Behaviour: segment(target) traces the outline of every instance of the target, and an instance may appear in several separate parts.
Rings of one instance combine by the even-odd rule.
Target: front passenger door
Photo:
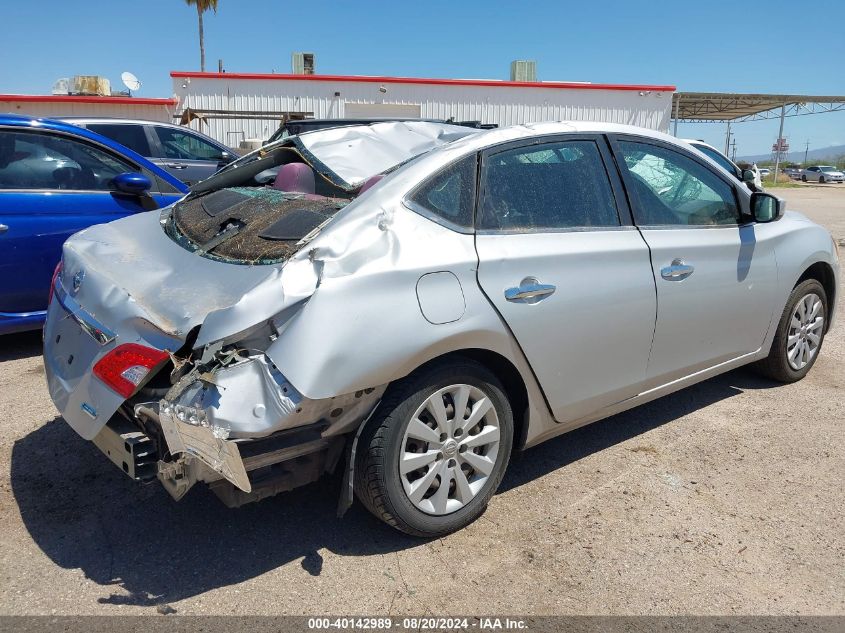
[[[648,370],[649,386],[653,387],[760,350],[770,324],[774,307],[777,273],[771,236],[776,228],[769,225],[743,224],[738,195],[748,195],[729,179],[690,153],[667,143],[640,137],[619,136],[614,140],[637,224],[650,249],[657,294],[657,322]]]
[[[612,163],[603,136],[567,136],[559,140],[494,148],[482,154],[481,188],[476,221],[476,246],[479,259],[478,278],[480,286],[509,327],[538,378],[555,418],[560,422],[573,421],[637,394],[645,377],[655,318],[655,293],[647,245],[632,225],[617,175],[607,169]]]
[[[108,222],[148,208],[139,197],[116,192],[111,184],[113,178],[122,173],[139,171],[138,167],[82,139],[63,134],[17,128],[0,128],[0,280],[0,318],[39,312],[46,309],[52,273],[61,256],[62,245],[71,234],[94,224]]]
[[[158,148],[156,152],[156,162],[172,175],[188,185],[192,185],[209,177],[218,171],[223,163],[232,157],[224,154],[224,150],[213,145],[194,133],[189,129],[181,129],[164,126],[156,125],[152,127],[158,139]]]

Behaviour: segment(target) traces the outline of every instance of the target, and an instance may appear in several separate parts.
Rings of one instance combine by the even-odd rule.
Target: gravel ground
[[[829,334],[822,354],[807,380],[781,387],[741,369],[551,441],[517,458],[483,518],[457,534],[427,542],[405,537],[374,520],[357,504],[343,520],[335,519],[336,481],[329,480],[238,510],[228,510],[199,486],[177,505],[159,486],[136,486],[58,418],[45,389],[38,334],[0,337],[0,420],[5,431],[0,439],[0,614],[150,614],[175,611],[181,614],[564,614],[845,614],[845,570],[843,422],[845,418],[845,302],[839,301],[839,325]],[[790,205],[826,225],[845,246],[845,185],[780,190]]]

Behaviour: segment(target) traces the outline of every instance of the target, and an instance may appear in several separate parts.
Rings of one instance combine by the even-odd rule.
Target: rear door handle
[[[170,163],[166,163],[165,166],[170,168],[177,169],[184,169],[188,166],[184,164]]]
[[[505,299],[510,302],[525,303],[536,303],[553,294],[556,290],[556,286],[548,284],[541,284],[535,277],[527,277],[521,281],[519,286],[506,289],[504,292]]]
[[[0,234],[7,232],[9,229],[8,225],[2,224],[0,224]]]
[[[672,281],[680,281],[689,277],[694,271],[694,267],[688,264],[678,257],[672,261],[671,265],[665,267],[661,269],[661,275],[665,280]]]

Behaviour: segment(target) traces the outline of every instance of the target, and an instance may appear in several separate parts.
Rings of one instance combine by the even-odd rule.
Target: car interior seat
[[[309,194],[315,194],[315,175],[313,169],[305,163],[289,163],[282,166],[279,170],[273,184],[273,189],[289,192]]]
[[[373,176],[372,176],[365,180],[358,193],[358,195],[363,193],[372,187],[384,178],[384,174],[378,174]]]

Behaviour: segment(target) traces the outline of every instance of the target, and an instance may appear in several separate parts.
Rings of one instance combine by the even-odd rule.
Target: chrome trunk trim
[[[105,345],[115,340],[116,334],[101,323],[86,311],[82,307],[65,289],[59,277],[56,278],[54,289],[54,293],[61,306],[67,311],[69,315],[84,331],[101,345]]]

